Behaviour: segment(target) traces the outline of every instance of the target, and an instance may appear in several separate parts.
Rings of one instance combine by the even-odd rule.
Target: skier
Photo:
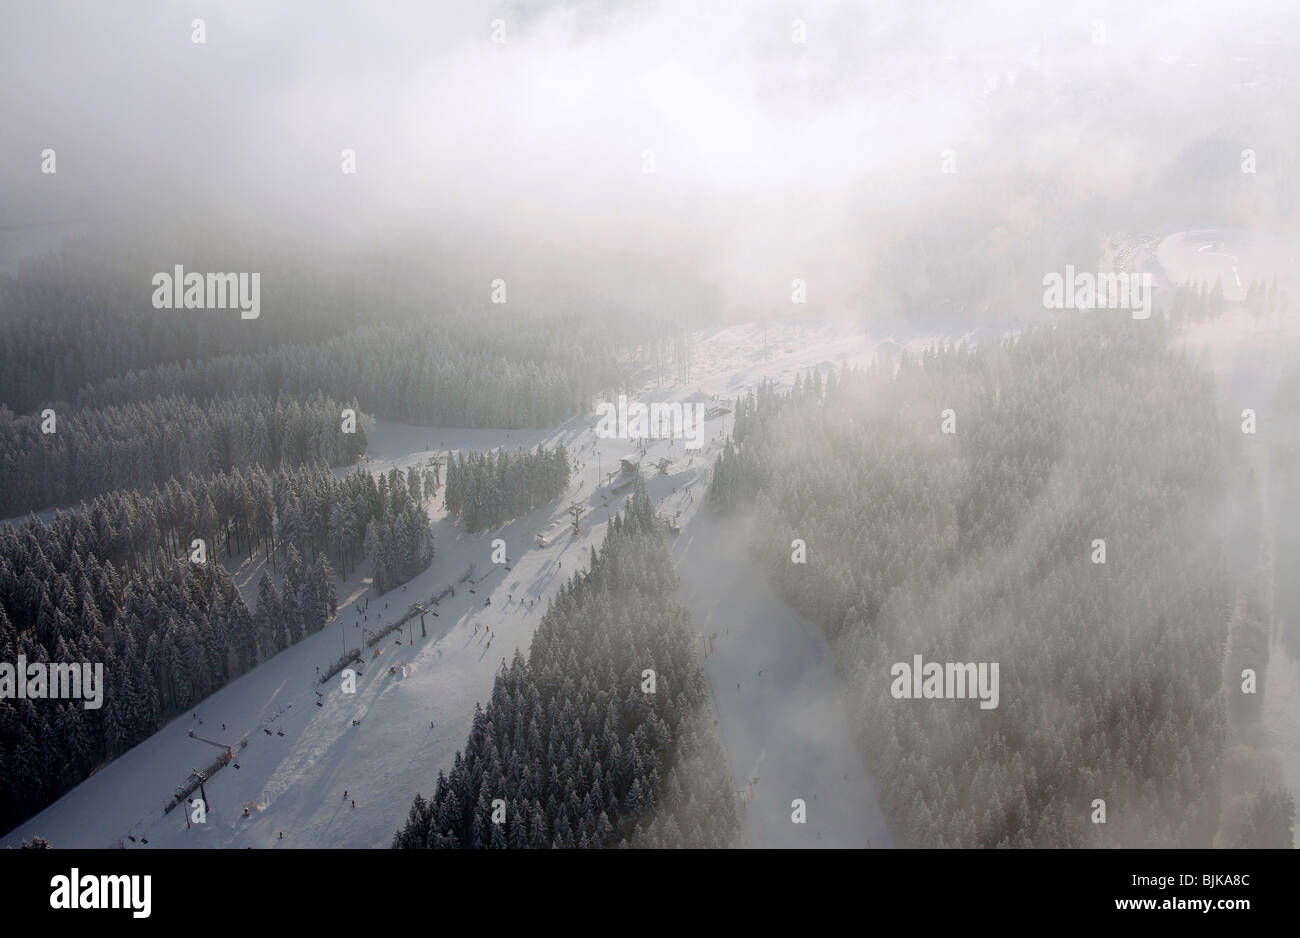
[[[283,839],[283,833],[281,830],[279,833],[279,838],[277,839]]]
[[[222,726],[222,730],[225,731],[226,731],[227,728],[225,723],[223,723]],[[319,669],[320,668],[316,669],[319,670]]]
[[[351,807],[354,808],[356,807],[356,804],[354,799],[352,800],[351,801]]]
[[[348,797],[348,793],[346,789],[343,794],[345,801]]]

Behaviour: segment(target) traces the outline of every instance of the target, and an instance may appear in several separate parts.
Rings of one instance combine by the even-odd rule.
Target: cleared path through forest
[[[719,724],[737,791],[745,792],[744,829],[747,847],[882,847],[891,845],[876,795],[876,788],[850,728],[844,697],[845,686],[836,668],[830,644],[817,627],[786,605],[769,585],[746,551],[745,521],[719,521],[700,510],[685,526],[672,547],[684,601],[706,642],[712,637],[713,650],[705,664],[719,711]],[[806,802],[807,824],[791,823],[794,799]]]

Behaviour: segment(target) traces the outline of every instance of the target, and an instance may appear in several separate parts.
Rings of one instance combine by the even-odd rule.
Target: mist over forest
[[[1289,2],[865,3],[222,2],[107,4],[61,0],[5,10],[0,41],[7,90],[0,104],[0,670],[0,830],[12,847],[693,848],[1293,848],[1300,769],[1300,274],[1299,9]],[[102,664],[102,705],[87,707],[60,667]],[[600,418],[620,401],[643,411],[609,425]]]

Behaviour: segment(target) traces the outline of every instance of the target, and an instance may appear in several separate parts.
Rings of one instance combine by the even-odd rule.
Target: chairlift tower
[[[573,516],[574,535],[580,534],[582,530],[580,524],[580,520],[584,511],[584,505],[574,502],[565,511]]]
[[[199,782],[199,788],[204,806],[204,814],[210,813],[210,806],[206,797],[205,784],[207,777],[196,768],[193,771],[190,778],[197,778]]]
[[[362,644],[363,660],[364,658],[364,648],[367,644],[366,639],[367,634],[371,636],[373,641],[369,643],[378,646],[379,635],[374,631],[362,625],[363,646]],[[378,657],[381,653],[381,649],[376,647],[376,653],[371,657]]]
[[[440,456],[434,456],[427,459],[427,465],[433,468],[435,476],[435,490],[441,486],[441,471],[444,461],[444,457]]]

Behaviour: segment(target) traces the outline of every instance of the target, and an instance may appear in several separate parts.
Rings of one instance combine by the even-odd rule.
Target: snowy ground
[[[582,567],[627,493],[599,485],[635,447],[627,440],[596,439],[594,414],[545,431],[441,430],[381,423],[370,430],[366,467],[378,472],[417,465],[448,450],[530,446],[564,440],[577,468],[570,491],[559,502],[494,532],[468,536],[431,502],[437,554],[431,568],[387,596],[373,596],[359,578],[340,589],[341,610],[334,623],[203,701],[194,716],[181,716],[3,838],[7,845],[38,832],[58,847],[139,847],[126,837],[147,834],[151,847],[385,847],[404,820],[415,792],[430,795],[437,772],[448,768],[467,735],[476,701],[487,701],[497,667],[517,649],[526,651],[545,606],[563,579]],[[640,469],[662,512],[683,525],[674,552],[685,599],[700,632],[719,633],[706,664],[737,790],[746,792],[746,838],[751,846],[887,846],[870,772],[855,747],[838,695],[839,679],[822,635],[765,589],[729,528],[699,512],[709,468],[731,424],[730,415],[708,421],[705,450],[691,454],[680,441],[650,441]],[[846,321],[795,319],[718,328],[698,336],[689,381],[662,387],[653,382],[630,396],[641,401],[732,398],[767,376],[784,384],[809,367],[859,363],[924,345],[943,336],[870,337]],[[412,601],[427,599],[454,583],[457,596],[443,601],[423,638],[418,625],[380,643],[381,657],[368,659],[354,696],[342,695],[335,677],[316,706],[315,672],[361,641],[356,603],[370,597],[367,627],[390,622]],[[181,808],[164,816],[162,807],[193,768],[209,764],[217,750],[186,735],[191,730],[226,743],[248,735],[249,746],[207,786],[212,811],[205,825],[187,826]],[[1242,371],[1218,359],[1230,334],[1253,333],[1260,324],[1226,318],[1183,337],[1192,353],[1209,355],[1220,376]],[[1270,730],[1279,741],[1300,737],[1300,714],[1282,695],[1285,682],[1270,680],[1280,697],[1265,701]],[[481,575],[491,570],[491,540],[504,538],[512,568],[495,570],[471,593],[459,581],[472,561]],[[790,802],[799,797],[808,804],[808,825],[790,824]],[[574,501],[588,509],[576,537],[564,510]],[[1279,335],[1293,336],[1295,312],[1275,325]],[[1161,250],[1160,259],[1172,268],[1182,255]],[[1253,263],[1238,253],[1239,268]]]
[[[917,355],[926,347],[946,340],[955,341],[959,338],[938,333],[870,336],[853,320],[831,317],[821,318],[793,317],[764,323],[744,323],[722,327],[702,333],[693,348],[689,387],[711,395],[733,398],[766,379],[788,386],[800,375],[815,367],[823,371],[848,365],[863,365],[879,356],[882,360],[894,357],[904,351]],[[643,389],[647,398],[654,394],[652,384]]]
[[[686,525],[673,547],[684,601],[692,611],[698,632],[713,649],[705,661],[731,768],[745,802],[744,835],[748,847],[883,847],[891,845],[872,780],[848,722],[840,679],[829,643],[817,627],[787,607],[746,557],[745,521],[716,521],[706,514]],[[791,823],[792,801],[797,798],[806,802],[807,824]]]
[[[341,613],[328,627],[246,674],[99,771],[53,805],[5,836],[6,845],[38,832],[57,846],[141,848],[127,837],[148,836],[149,847],[385,847],[419,791],[430,795],[438,770],[449,769],[468,732],[476,701],[486,701],[502,660],[527,647],[548,601],[564,578],[584,566],[626,494],[597,485],[635,448],[629,440],[597,439],[591,414],[547,431],[443,430],[380,423],[370,431],[366,466],[377,472],[423,464],[428,457],[459,449],[528,446],[564,440],[578,470],[564,499],[494,532],[468,536],[431,501],[437,551],[433,566],[401,588],[377,597],[359,577],[340,587]],[[754,845],[783,843],[793,797],[809,801],[808,845],[860,843],[871,837],[874,795],[847,732],[825,743],[841,782],[831,786],[800,728],[815,720],[824,738],[831,735],[816,685],[835,678],[821,636],[786,610],[750,631],[744,645],[721,643],[707,665],[718,682],[754,665],[772,676],[766,690],[748,698],[722,695],[722,725],[739,791],[757,773],[760,816],[771,798],[781,824],[748,822]],[[833,325],[785,323],[768,326],[769,356],[763,357],[762,329],[734,325],[702,337],[690,385],[643,389],[631,399],[649,401],[733,395],[766,376],[789,381],[798,367],[869,358],[878,343]],[[710,530],[694,530],[708,469],[730,427],[730,415],[707,422],[705,449],[688,453],[680,440],[649,441],[640,469],[666,516],[682,515],[682,544],[709,553]],[[457,596],[443,600],[422,638],[418,621],[378,644],[379,658],[368,658],[355,695],[343,695],[337,677],[316,693],[315,672],[361,641],[358,607],[368,597],[367,628],[393,621],[414,600],[426,600],[455,583]],[[190,730],[219,742],[249,741],[234,766],[221,769],[206,787],[211,811],[205,824],[188,826],[182,808],[165,815],[162,807],[193,769],[209,764],[219,749],[189,737]],[[700,595],[699,622],[730,622],[743,629],[771,604],[754,605],[752,590]],[[493,568],[491,541],[505,539],[511,569]],[[574,501],[588,509],[576,537],[564,509]],[[473,594],[459,581],[472,561],[483,578]],[[839,797],[841,814],[821,815],[822,805]],[[755,752],[759,729],[781,727]],[[240,582],[256,584],[256,569],[243,564]],[[743,577],[743,558],[735,557],[729,577]]]
[[[1249,406],[1263,415],[1284,364],[1294,357],[1300,344],[1300,267],[1295,246],[1244,233],[1217,229],[1175,234],[1162,240],[1155,255],[1161,272],[1171,284],[1200,280],[1208,285],[1220,278],[1226,302],[1241,301],[1250,282],[1257,278],[1269,284],[1276,275],[1279,288],[1288,292],[1289,308],[1285,313],[1269,313],[1259,317],[1236,307],[1215,320],[1185,324],[1177,341],[1196,361],[1214,373],[1226,404],[1238,411]]]
[[[565,521],[558,505],[519,520],[498,532],[471,537],[443,516],[435,524],[435,564],[404,587],[371,599],[363,621],[355,603],[344,606],[333,623],[208,698],[196,708],[115,761],[5,839],[8,843],[36,830],[63,846],[112,847],[129,834],[148,836],[150,847],[336,846],[387,847],[417,791],[431,792],[437,769],[450,767],[455,750],[464,744],[476,701],[487,699],[497,667],[517,647],[525,651],[548,598],[570,569],[581,565],[588,547],[602,538],[604,515],[579,538],[552,537],[546,550],[533,547],[534,531],[563,531]],[[412,600],[427,600],[450,583],[457,589],[425,622],[430,634],[422,638],[418,621],[376,646],[380,657],[368,658],[355,695],[342,694],[338,677],[325,685],[317,708],[315,672],[361,641],[361,627],[378,628],[398,617]],[[188,827],[180,809],[164,816],[161,807],[192,769],[209,763],[219,750],[187,736],[189,729],[221,742],[250,739],[235,768],[221,769],[206,788],[212,811],[205,824]],[[423,458],[422,429],[380,426],[375,434],[376,471],[391,468],[390,447],[405,436],[403,467]],[[473,561],[480,575],[492,572],[491,539],[504,539],[512,569],[496,568],[477,588],[457,582]],[[588,447],[594,434],[574,428],[543,435]],[[478,432],[477,445],[515,444],[518,434]],[[590,495],[594,465],[575,484],[570,496]],[[451,432],[427,431],[434,444],[454,445]],[[627,444],[607,440],[602,444],[621,451]],[[518,601],[534,599],[532,609]]]

